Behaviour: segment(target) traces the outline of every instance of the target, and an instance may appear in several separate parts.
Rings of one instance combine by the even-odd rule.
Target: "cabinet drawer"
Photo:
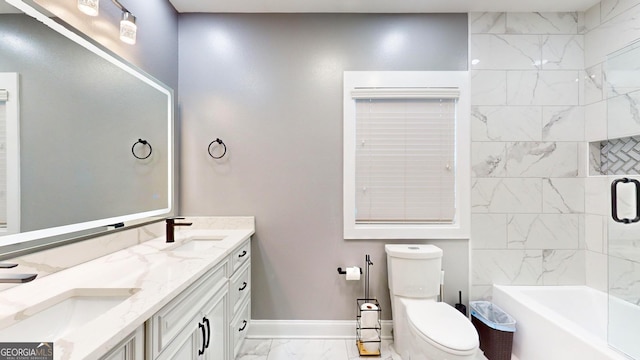
[[[232,317],[237,313],[245,299],[249,296],[251,289],[250,273],[251,274],[250,262],[247,262],[234,274],[230,281],[230,302],[232,311],[231,315]]]
[[[160,310],[152,317],[150,322],[152,329],[151,334],[152,349],[154,357],[165,349],[173,339],[189,324],[191,320],[197,313],[207,299],[201,295],[222,287],[226,284],[226,261],[224,261],[208,272],[199,279],[191,286],[181,294]]]
[[[235,273],[250,257],[251,246],[250,241],[246,241],[245,243],[232,252],[230,256],[231,260],[232,269],[232,273]]]
[[[250,319],[251,301],[247,300],[240,309],[231,323],[230,328],[230,336],[232,341],[230,350],[233,351],[233,358],[237,357],[237,355],[246,336],[248,332],[250,323]]]

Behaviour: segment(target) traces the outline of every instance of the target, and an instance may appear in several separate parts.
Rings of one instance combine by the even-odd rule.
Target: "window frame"
[[[469,71],[345,71],[343,83],[343,234],[345,239],[469,239],[470,223],[470,92]],[[356,112],[355,100],[350,93],[354,89],[363,87],[416,88],[422,87],[445,88],[456,87],[460,93],[456,108],[455,153],[455,177],[456,181],[455,192],[456,196],[455,201],[456,214],[454,223],[437,224],[431,223],[417,224],[395,223],[356,224],[355,216]]]

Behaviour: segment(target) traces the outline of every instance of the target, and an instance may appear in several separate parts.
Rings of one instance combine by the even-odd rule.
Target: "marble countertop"
[[[176,230],[175,244],[166,244],[164,236],[133,246],[13,288],[0,292],[0,328],[5,328],[55,303],[54,299],[64,297],[71,291],[78,289],[133,289],[131,296],[110,310],[60,338],[54,341],[54,359],[98,359],[116,345],[200,277],[226,257],[234,249],[253,234],[255,230],[195,230]],[[209,249],[192,252],[170,250],[193,238],[221,238]],[[51,341],[51,339],[23,339],[27,342]]]

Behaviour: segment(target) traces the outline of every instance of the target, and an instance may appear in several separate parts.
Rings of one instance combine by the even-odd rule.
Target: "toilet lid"
[[[428,302],[416,303],[408,304],[406,310],[408,319],[410,324],[427,340],[441,347],[455,351],[467,351],[476,349],[479,344],[478,335],[470,320],[457,310],[445,303],[441,302]]]

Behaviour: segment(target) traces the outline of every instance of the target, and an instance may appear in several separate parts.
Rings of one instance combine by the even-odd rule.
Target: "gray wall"
[[[179,16],[179,81],[182,128],[181,215],[255,215],[257,228],[254,239],[252,271],[253,285],[252,319],[321,319],[330,320],[355,319],[355,298],[363,296],[363,283],[347,282],[335,272],[338,266],[363,265],[365,253],[372,256],[371,294],[381,299],[384,318],[390,319],[384,241],[345,241],[342,237],[342,76],[344,70],[467,70],[467,14],[364,15],[359,14],[186,14]],[[457,289],[468,290],[469,254],[468,241],[429,241],[443,247],[448,302],[455,302]],[[207,145],[219,136],[228,146],[227,156],[215,161],[207,153]]]

